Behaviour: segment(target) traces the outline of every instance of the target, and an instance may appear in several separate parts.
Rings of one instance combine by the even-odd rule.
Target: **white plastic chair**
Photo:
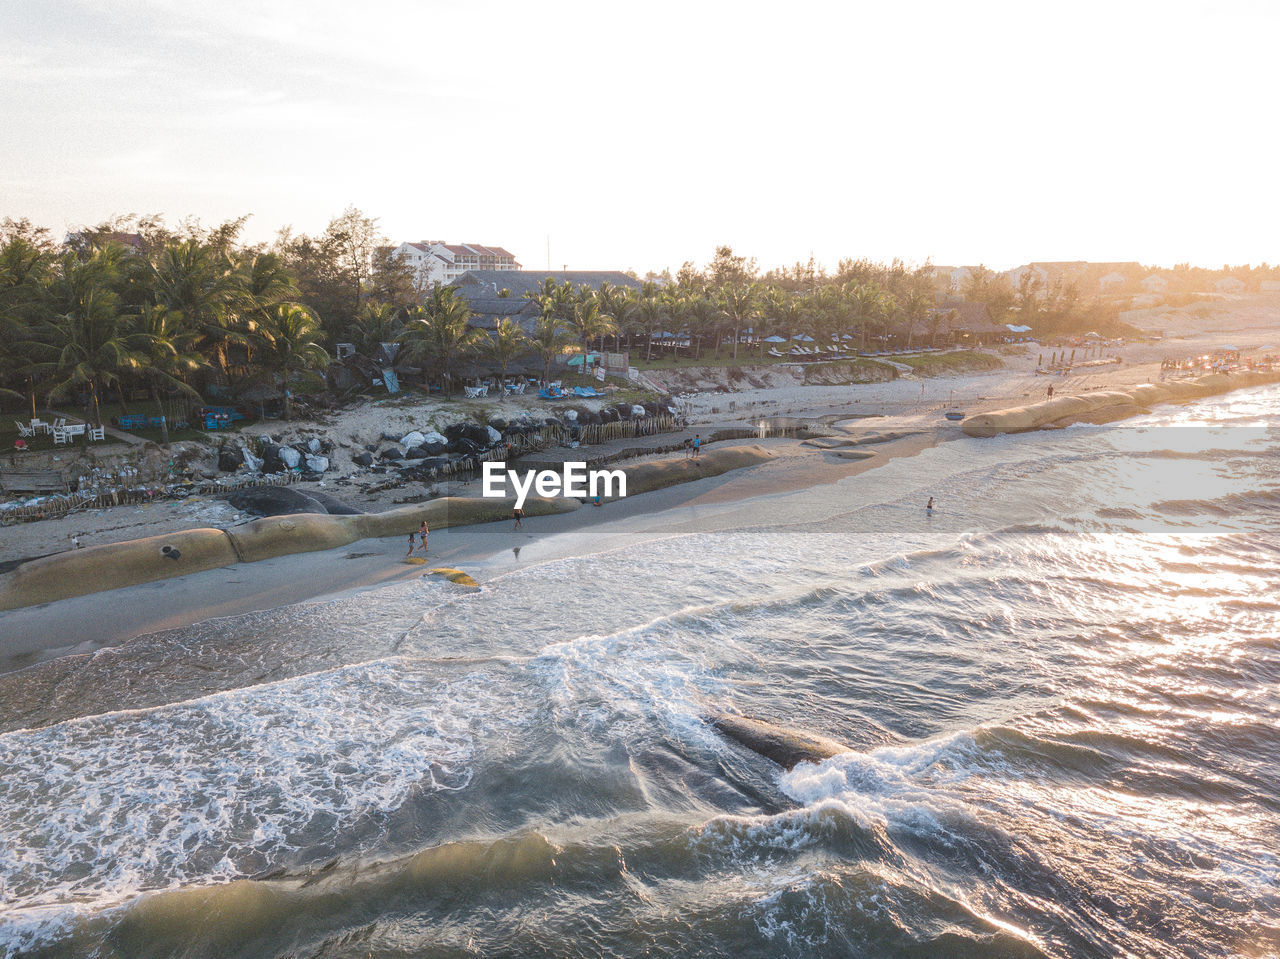
[[[36,430],[31,426],[22,424],[21,422],[15,421],[20,437],[25,438],[35,438]]]
[[[90,427],[88,433],[89,439],[95,441],[105,441],[105,426],[100,425],[95,427]]]
[[[70,442],[70,437],[64,428],[55,426],[52,431],[55,446],[56,445],[62,445]]]

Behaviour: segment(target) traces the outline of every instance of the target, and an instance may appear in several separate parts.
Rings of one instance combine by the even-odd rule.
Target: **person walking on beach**
[[[684,441],[685,458],[691,458],[693,454],[693,442],[692,438],[686,438]]]
[[[423,520],[418,532],[421,541],[420,548],[424,555],[427,553],[428,535],[429,530],[426,520]]]
[[[1047,391],[1047,395],[1048,399],[1052,400],[1054,393],[1054,388],[1052,384],[1049,384]]]
[[[700,434],[695,434],[692,445],[692,452],[693,458],[697,458],[699,456],[701,441]]]
[[[514,529],[512,531],[522,529],[523,509],[519,507],[513,509]]]
[[[926,505],[926,511],[930,513],[933,511],[934,498],[930,496]]]

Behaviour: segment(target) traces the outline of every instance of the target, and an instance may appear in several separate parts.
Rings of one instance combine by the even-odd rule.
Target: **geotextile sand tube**
[[[425,520],[432,529],[510,520],[515,497],[495,498],[446,497],[373,514],[337,515],[307,513],[264,517],[227,530],[191,529],[154,537],[63,552],[22,564],[0,584],[0,610],[13,609],[274,557],[340,547],[361,539],[409,535]],[[773,459],[774,454],[757,446],[710,449],[695,459],[677,458],[640,464],[627,470],[629,496],[720,474]],[[583,505],[578,499],[530,497],[524,503],[525,517],[572,512]]]
[[[1210,374],[1193,380],[1141,385],[1126,389],[1101,391],[1078,396],[1066,396],[1027,405],[973,415],[962,421],[961,428],[967,435],[982,437],[1060,427],[1080,422],[1103,423],[1125,418],[1146,411],[1147,407],[1159,403],[1185,401],[1229,392],[1238,389],[1280,382],[1280,373],[1241,372],[1229,374]]]
[[[695,458],[680,457],[643,463],[625,470],[627,477],[627,495],[631,496],[722,474],[729,471],[759,464],[775,458],[773,453],[759,446],[730,447],[705,451]]]
[[[23,563],[0,584],[0,610],[12,609],[204,571],[278,556],[335,548],[363,539],[405,535],[417,529],[424,519],[434,529],[511,519],[514,499],[480,499],[449,497],[402,507],[376,514],[346,515],[301,514],[267,517],[227,530],[203,528],[69,551]],[[582,503],[571,499],[529,498],[524,505],[526,517],[578,510]]]

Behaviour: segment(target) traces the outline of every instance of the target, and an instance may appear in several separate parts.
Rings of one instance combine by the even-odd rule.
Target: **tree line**
[[[722,246],[703,268],[687,262],[676,273],[628,286],[604,283],[597,289],[546,279],[537,289],[502,292],[530,298],[537,316],[527,329],[507,318],[479,330],[466,300],[454,287],[426,285],[380,232],[376,221],[351,207],[314,237],[282,230],[270,244],[241,243],[246,217],[207,228],[192,220],[169,228],[159,217],[122,218],[74,233],[62,243],[28,221],[0,220],[0,332],[7,346],[0,358],[0,393],[36,404],[83,400],[93,420],[101,422],[103,402],[113,400],[127,413],[129,396],[141,388],[154,397],[199,402],[215,388],[233,397],[265,384],[284,396],[284,415],[289,416],[290,384],[301,373],[326,369],[338,343],[351,342],[368,357],[383,343],[400,343],[403,356],[448,392],[456,388],[465,370],[481,360],[502,374],[536,365],[548,380],[558,357],[608,345],[651,353],[665,330],[687,339],[690,357],[764,351],[766,337],[809,338],[824,344],[837,339],[860,348],[891,340],[906,347],[937,334],[939,287],[932,267],[848,259],[829,275],[813,262],[762,273],[755,261]],[[1005,280],[980,267],[969,277],[965,298],[988,304],[996,320],[1016,316],[1035,328],[1091,322],[1094,316],[1070,289],[1009,289]]]

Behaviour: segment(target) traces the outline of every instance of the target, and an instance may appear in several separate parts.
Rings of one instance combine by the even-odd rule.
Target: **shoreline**
[[[772,461],[630,497],[597,509],[587,506],[559,516],[526,517],[524,530],[516,534],[506,521],[432,531],[430,565],[465,566],[481,579],[527,565],[730,523],[759,523],[751,515],[768,497],[834,483],[941,442],[965,437],[959,423],[943,424],[943,412],[958,410],[973,418],[1019,406],[1040,408],[1048,385],[1074,409],[1107,402],[1102,394],[1160,384],[1162,357],[1199,355],[1228,339],[1246,350],[1277,342],[1280,331],[1280,299],[1254,297],[1223,305],[1211,315],[1181,308],[1142,318],[1145,326],[1159,321],[1166,338],[1124,347],[1123,363],[1047,377],[1036,373],[1039,347],[999,349],[1004,368],[990,372],[895,380],[851,387],[812,386],[699,393],[686,397],[690,433],[750,427],[760,420],[791,417],[826,423],[837,433],[924,431],[920,436],[866,447],[876,455],[860,461],[863,450],[823,450],[794,439],[726,440],[707,448],[710,452],[752,442],[776,453]],[[348,540],[329,550],[280,556],[0,613],[0,670],[8,671],[52,656],[96,650],[160,630],[185,627],[204,620],[353,595],[424,574],[423,567],[402,564],[404,535]],[[230,503],[205,497],[96,510],[2,528],[6,559],[18,564],[67,553],[75,536],[90,547],[201,528],[234,528],[244,519]],[[277,424],[269,428],[303,432],[321,430],[357,449],[371,437],[420,424],[421,410],[374,402],[319,423]],[[318,491],[338,496],[369,515],[428,505],[429,490],[420,483],[381,490],[362,475],[335,474],[313,484]],[[442,496],[474,494],[466,482],[438,483]],[[500,400],[486,405],[487,415],[508,414],[513,406]],[[15,577],[13,568],[0,573],[0,590]],[[629,469],[655,457],[648,456],[621,465]],[[1195,396],[1174,396],[1173,402],[1195,401]]]
[[[289,554],[0,612],[0,673],[62,656],[89,653],[150,634],[219,618],[250,614],[292,605],[330,602],[431,573],[403,562],[402,535],[361,539],[326,550]],[[521,567],[618,548],[633,543],[701,531],[729,511],[747,513],[769,498],[838,482],[959,436],[958,431],[916,433],[875,445],[875,456],[846,461],[818,448],[803,448],[798,440],[755,441],[776,453],[772,460],[617,500],[598,509],[588,506],[566,513],[525,517],[523,530],[514,532],[509,520],[432,530],[427,566],[462,567],[483,584],[492,577]],[[65,637],[90,637],[78,643],[59,642]]]

